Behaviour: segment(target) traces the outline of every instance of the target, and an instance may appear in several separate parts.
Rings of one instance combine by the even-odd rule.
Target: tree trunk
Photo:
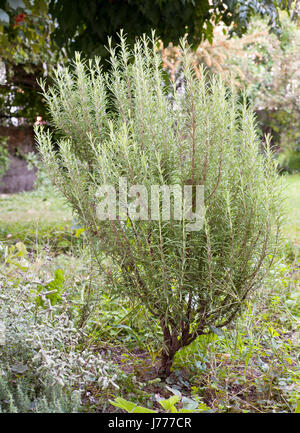
[[[171,368],[173,363],[174,357],[176,353],[179,349],[188,345],[197,338],[197,336],[201,335],[203,331],[203,325],[201,321],[198,326],[197,332],[189,333],[189,323],[185,325],[182,325],[182,334],[180,338],[178,338],[178,333],[175,331],[171,332],[168,325],[163,318],[161,320],[161,326],[163,331],[164,339],[164,346],[161,357],[161,361],[159,369],[158,374],[161,379],[166,379],[171,373]]]
[[[160,366],[159,369],[158,374],[161,379],[166,379],[171,373],[171,369],[176,351],[172,351],[170,350],[168,351],[164,349],[162,353]]]
[[[168,325],[163,318],[161,320],[161,326],[163,331],[164,339],[164,345],[161,357],[161,362],[158,374],[160,378],[164,379],[168,377],[171,373],[171,369],[175,355],[181,346],[181,342],[178,339],[178,335],[175,331],[171,333]]]

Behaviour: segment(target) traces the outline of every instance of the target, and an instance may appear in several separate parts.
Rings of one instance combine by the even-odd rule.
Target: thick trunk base
[[[175,353],[171,354],[173,353],[166,354],[168,353],[163,353],[161,360],[161,362],[158,373],[158,376],[163,380],[170,376],[171,372],[171,368],[173,363]]]

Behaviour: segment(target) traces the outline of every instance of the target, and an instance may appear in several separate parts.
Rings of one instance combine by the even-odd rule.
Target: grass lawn
[[[13,194],[4,194],[0,195],[0,241],[6,242],[10,244],[14,244],[20,241],[24,242],[29,249],[36,249],[37,245],[49,245],[62,250],[69,248],[72,237],[72,226],[73,222],[72,211],[61,196],[51,189],[43,189],[35,191]]]
[[[62,223],[70,221],[72,216],[71,210],[60,195],[49,189],[44,191],[34,191],[15,194],[4,194],[0,195],[0,212],[1,224],[13,225],[17,223],[37,225],[48,223]]]

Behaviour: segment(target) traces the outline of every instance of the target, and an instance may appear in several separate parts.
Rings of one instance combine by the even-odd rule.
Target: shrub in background
[[[267,20],[256,17],[251,20],[246,33],[241,37],[228,38],[226,28],[221,24],[214,26],[214,37],[211,44],[207,41],[203,41],[191,55],[191,61],[197,75],[201,72],[201,65],[205,65],[209,73],[220,74],[224,80],[229,83],[233,79],[238,88],[243,89],[246,85],[248,93],[258,117],[258,122],[263,134],[267,132],[272,132],[272,145],[276,146],[280,152],[279,162],[281,167],[292,172],[300,169],[300,159],[299,140],[300,132],[299,123],[300,101],[300,30],[297,23],[286,12],[280,13],[281,21],[281,33],[279,37],[269,32]],[[171,45],[165,47],[161,46],[164,67],[174,80],[180,81],[181,64],[180,47]]]
[[[175,353],[182,347],[187,346],[198,336],[228,325],[239,312],[248,294],[261,285],[272,263],[272,257],[275,253],[281,219],[281,198],[280,187],[271,153],[266,145],[265,156],[259,152],[259,142],[252,108],[238,102],[233,89],[228,89],[219,77],[207,80],[204,73],[196,79],[187,46],[183,46],[183,64],[184,88],[179,89],[167,82],[156,47],[156,40],[139,39],[132,50],[128,49],[123,36],[117,49],[110,48],[111,72],[103,74],[98,61],[85,63],[77,54],[72,68],[56,70],[55,85],[47,89],[42,85],[54,126],[61,137],[54,147],[50,133],[40,127],[36,128],[37,139],[44,162],[53,181],[72,206],[81,223],[86,227],[93,253],[106,280],[107,287],[146,306],[152,317],[159,321],[162,329],[160,377],[169,376]],[[97,218],[98,190],[102,184],[111,184],[118,192],[120,176],[127,176],[129,184],[144,184],[149,192],[151,185],[204,185],[205,197],[205,215],[203,228],[199,231],[188,231],[186,219],[165,221],[133,220],[128,211],[126,221],[114,220],[101,221]]]
[[[282,33],[279,40],[273,35],[267,34],[265,38],[244,49],[247,54],[243,59],[241,67],[249,84],[249,95],[252,99],[258,114],[258,120],[263,131],[271,131],[273,136],[273,144],[277,146],[280,153],[279,163],[281,167],[291,172],[300,170],[300,156],[299,147],[300,129],[299,124],[300,102],[300,30],[297,23],[292,21],[287,15],[282,14]],[[255,20],[249,31],[251,35],[260,30],[263,31],[266,27],[264,22]],[[235,64],[240,64],[240,60],[236,57]]]

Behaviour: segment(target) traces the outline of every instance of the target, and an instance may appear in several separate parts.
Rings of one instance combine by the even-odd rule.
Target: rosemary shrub
[[[144,305],[152,316],[159,321],[163,334],[160,371],[161,378],[169,375],[175,353],[181,348],[191,343],[197,336],[228,325],[240,310],[247,296],[262,284],[274,258],[281,220],[281,193],[275,165],[268,146],[261,152],[254,114],[245,102],[239,102],[233,89],[228,89],[220,78],[207,79],[204,72],[199,79],[195,77],[188,55],[188,48],[183,44],[183,86],[179,89],[167,80],[161,65],[161,59],[156,50],[156,42],[145,37],[137,41],[132,49],[128,48],[125,39],[121,36],[118,48],[109,47],[111,67],[108,73],[101,72],[100,60],[84,62],[77,53],[72,67],[56,70],[55,85],[46,89],[41,83],[55,129],[61,138],[53,145],[50,132],[41,127],[36,128],[37,139],[44,162],[53,181],[68,201],[86,229],[93,253],[106,280],[107,287]],[[158,220],[134,220],[128,210],[126,220],[99,220],[97,213],[99,185],[110,184],[118,191],[119,177],[126,177],[132,185],[145,185],[148,192],[153,185],[203,185],[205,212],[203,228],[197,231],[187,231],[187,218],[164,220],[160,215]]]

